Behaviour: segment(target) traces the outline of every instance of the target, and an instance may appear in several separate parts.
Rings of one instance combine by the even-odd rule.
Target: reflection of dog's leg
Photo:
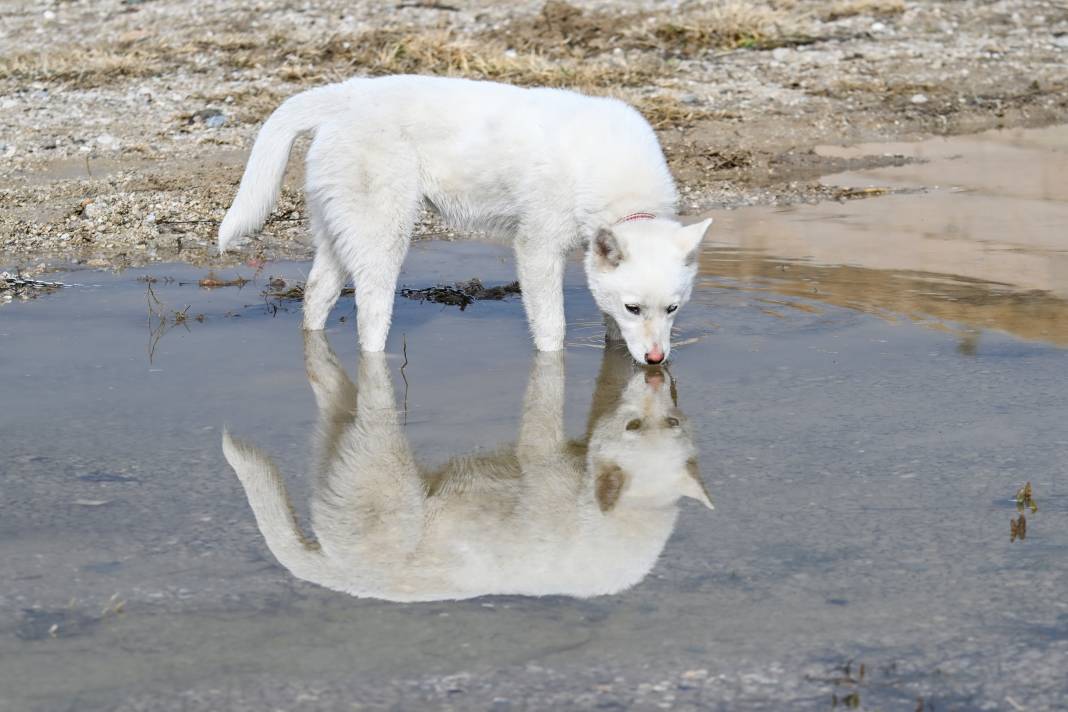
[[[271,552],[281,564],[299,578],[322,582],[322,557],[317,543],[306,538],[301,531],[286,491],[282,476],[272,461],[255,447],[245,442],[232,438],[228,432],[223,432],[223,448],[224,456],[237,475],[243,487],[259,528]]]
[[[345,283],[346,275],[343,267],[334,252],[322,218],[317,213],[316,207],[312,205],[311,227],[317,249],[311,270],[305,287],[303,313],[303,329],[308,330],[319,330],[323,329],[331,309],[336,302]]]
[[[573,526],[576,520],[566,514],[575,507],[578,492],[583,485],[582,468],[569,452],[564,423],[565,397],[565,374],[563,352],[539,352],[535,358],[525,396],[518,439],[515,451],[522,474],[518,503],[520,511],[525,511],[537,521],[552,516],[560,527]]]
[[[558,452],[564,445],[564,403],[565,377],[563,352],[539,352],[535,357],[526,392],[517,446],[517,454],[521,459],[541,457]]]
[[[316,531],[324,525],[356,535],[362,545],[374,548],[373,539],[380,536],[391,545],[414,542],[407,537],[418,536],[425,504],[425,491],[397,409],[386,356],[378,352],[365,352],[361,355],[356,380],[356,416],[340,431],[331,453],[326,453],[327,471],[319,499],[328,506],[316,509]]]
[[[614,318],[607,314],[603,314],[606,331],[605,338],[607,348],[612,346],[625,343],[618,325]]]
[[[323,331],[304,331],[304,352],[306,373],[318,407],[318,427],[317,449],[321,458],[329,458],[336,449],[336,441],[345,427],[351,424],[356,410],[357,396],[356,388],[339,362]]]

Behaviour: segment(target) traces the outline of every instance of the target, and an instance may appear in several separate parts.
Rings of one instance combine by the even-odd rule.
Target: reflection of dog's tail
[[[269,548],[281,564],[298,577],[306,579],[318,579],[315,574],[321,559],[318,543],[307,539],[301,531],[286,491],[282,476],[272,461],[256,448],[245,442],[232,438],[228,431],[224,430],[222,446],[225,458],[234,470],[242,484],[260,530]]]
[[[288,99],[267,119],[260,131],[252,149],[238,192],[219,229],[218,248],[221,253],[233,240],[257,231],[262,227],[277,199],[293,142],[300,133],[314,129],[320,125],[332,106],[337,106],[339,86],[329,86],[309,90]]]

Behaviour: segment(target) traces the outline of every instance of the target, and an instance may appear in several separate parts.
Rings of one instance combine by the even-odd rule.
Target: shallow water
[[[806,708],[951,709],[1058,709],[1068,694],[1068,490],[1066,261],[1063,128],[884,149],[924,153],[930,162],[826,179],[833,184],[901,188],[899,195],[782,210],[754,209],[721,215],[702,261],[700,288],[682,313],[668,377],[637,373],[602,350],[600,320],[575,262],[567,277],[568,348],[562,363],[533,357],[519,301],[479,302],[463,310],[400,299],[386,358],[359,362],[349,299],[337,306],[324,339],[303,340],[298,305],[261,297],[269,275],[302,281],[307,265],[280,263],[235,272],[255,280],[241,288],[199,289],[202,270],[173,264],[115,275],[76,271],[55,278],[80,285],[0,310],[0,470],[0,545],[6,573],[0,592],[0,709],[300,709],[453,707],[467,709],[628,708]],[[675,473],[691,446],[715,510],[704,508],[690,478],[665,479],[657,495],[680,493],[677,518],[639,514],[610,536],[588,522],[636,509],[623,497],[601,514],[600,500],[612,494],[583,468],[594,451],[636,477],[650,456]],[[476,277],[491,285],[515,278],[508,251],[490,244],[429,242],[413,245],[401,284],[416,287]],[[297,530],[276,525],[270,547],[252,512],[288,523],[278,486],[263,467],[243,485],[222,455],[223,426],[276,465],[302,533],[319,541],[330,565],[309,564]],[[402,520],[401,539],[420,531],[412,482],[439,503],[432,542],[457,546],[421,559],[374,526]],[[1010,539],[1017,490],[1030,480],[1038,510],[1025,509],[1026,539]],[[629,407],[644,421],[681,423],[626,439]],[[315,462],[346,457],[340,476],[317,478]],[[523,443],[554,443],[571,458],[523,449]],[[1051,176],[1049,182],[1012,179],[1007,166]],[[398,603],[385,598],[462,596],[471,600]],[[351,417],[353,387],[372,407]],[[571,557],[569,569],[545,563]]]

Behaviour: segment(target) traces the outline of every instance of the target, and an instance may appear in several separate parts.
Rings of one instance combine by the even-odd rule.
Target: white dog
[[[349,275],[355,280],[360,346],[367,352],[383,351],[391,319],[396,283],[420,207],[427,203],[452,227],[502,232],[514,241],[523,299],[536,347],[542,351],[562,350],[565,328],[562,282],[566,252],[580,244],[588,245],[585,264],[589,286],[612,331],[617,327],[635,360],[656,364],[670,354],[670,328],[679,307],[689,299],[696,270],[696,251],[711,220],[684,227],[673,217],[677,194],[654,131],[635,109],[619,101],[552,89],[523,89],[497,83],[415,76],[360,78],[307,91],[288,99],[265,122],[254,145],[237,194],[219,229],[219,251],[236,239],[260,229],[277,199],[292,143],[300,132],[315,131],[307,159],[306,193],[316,253],[305,293],[304,329],[320,330]]]
[[[584,441],[568,443],[564,434],[564,371],[562,354],[538,354],[526,393],[517,444],[493,453],[458,457],[435,469],[418,467],[399,420],[385,356],[364,352],[355,386],[337,361],[322,331],[305,332],[306,367],[319,409],[316,455],[318,476],[311,502],[313,541],[302,534],[279,471],[260,450],[223,433],[223,453],[239,477],[266,543],[279,562],[298,578],[357,596],[399,601],[460,599],[489,594],[593,596],[618,592],[636,584],[650,571],[674,528],[679,497],[690,496],[713,507],[699,479],[691,430],[661,369],[638,373],[623,349],[607,348]]]

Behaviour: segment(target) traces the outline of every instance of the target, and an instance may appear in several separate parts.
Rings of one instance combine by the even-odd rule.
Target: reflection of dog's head
[[[634,373],[626,384],[615,409],[602,415],[593,427],[587,452],[587,465],[594,477],[596,498],[601,511],[608,512],[618,507],[657,508],[673,505],[681,496],[693,497],[712,509],[712,502],[700,479],[697,466],[697,454],[689,421],[677,406],[674,384],[663,368],[648,368]]]
[[[639,363],[657,364],[666,360],[670,352],[670,331],[679,308],[689,301],[697,268],[696,252],[711,220],[684,227],[672,220],[654,219],[623,224],[601,230],[594,236],[588,249],[585,263],[588,282],[598,307],[615,321],[631,355]]]

